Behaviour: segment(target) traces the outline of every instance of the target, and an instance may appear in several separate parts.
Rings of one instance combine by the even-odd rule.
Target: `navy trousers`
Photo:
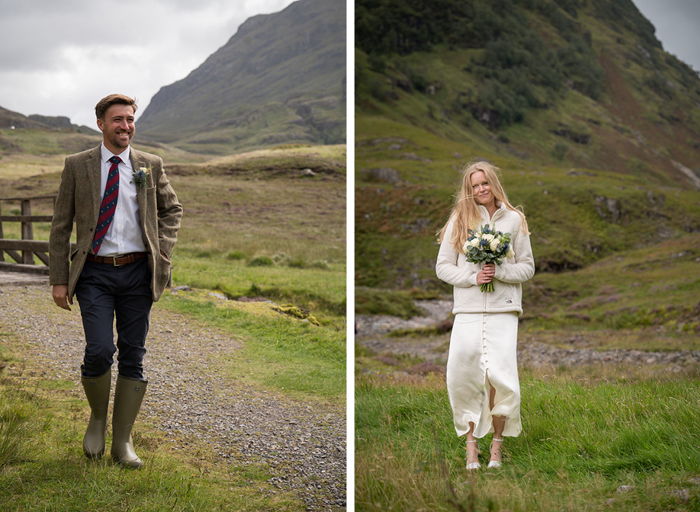
[[[149,327],[149,316],[152,305],[151,274],[147,259],[143,258],[132,263],[116,267],[108,264],[86,261],[76,286],[75,292],[80,307],[86,342],[85,356],[81,368],[83,377],[101,376],[110,369],[113,363],[113,357],[118,348],[118,371],[121,376],[133,379],[143,380],[142,360],[146,352],[145,340]],[[115,349],[113,327],[116,316],[117,343]]]

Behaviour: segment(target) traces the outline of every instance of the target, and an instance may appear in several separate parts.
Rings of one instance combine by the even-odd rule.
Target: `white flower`
[[[490,234],[485,234],[481,237],[485,240],[489,241],[489,242],[494,239],[494,235]]]
[[[496,252],[500,243],[499,239],[498,238],[494,238],[490,243],[490,247],[491,251]]]
[[[513,250],[512,247],[509,247],[506,253],[506,257],[509,258],[514,258],[515,255]]]
[[[463,252],[468,252],[469,247],[478,247],[480,242],[478,238],[476,237],[466,241],[463,247]]]

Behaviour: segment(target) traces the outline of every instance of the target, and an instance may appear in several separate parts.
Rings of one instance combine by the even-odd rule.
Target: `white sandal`
[[[466,469],[471,470],[481,469],[481,464],[477,461],[478,462],[473,462],[469,463],[469,461],[466,466]],[[472,441],[467,441],[467,443],[477,443],[477,439]],[[477,458],[479,454],[478,446],[477,447]],[[469,455],[467,452],[467,457],[468,459]]]
[[[491,460],[488,465],[487,468],[501,468],[502,464],[500,460]],[[494,442],[501,442],[501,447],[504,439],[498,439],[494,438],[491,443],[490,446],[490,450],[492,458],[493,456],[492,447]],[[502,449],[501,451],[501,458],[502,456]]]

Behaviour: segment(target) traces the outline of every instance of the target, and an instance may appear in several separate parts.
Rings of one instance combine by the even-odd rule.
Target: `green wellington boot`
[[[113,412],[113,439],[111,449],[111,454],[114,460],[127,467],[138,468],[143,467],[143,462],[135,453],[132,442],[131,433],[134,422],[139,411],[146,391],[147,381],[132,379],[118,375],[116,383]]]
[[[81,379],[88,402],[91,408],[91,414],[88,426],[83,441],[83,448],[85,455],[89,458],[94,458],[99,459],[103,454],[105,450],[105,435],[107,427],[107,418],[111,385],[111,370],[98,377],[82,377]]]

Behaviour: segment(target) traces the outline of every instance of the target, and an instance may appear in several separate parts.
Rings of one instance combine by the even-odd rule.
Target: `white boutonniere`
[[[134,169],[132,172],[132,181],[129,183],[136,183],[137,187],[140,188],[146,185],[147,179],[151,172],[151,168],[141,167],[138,169]]]

